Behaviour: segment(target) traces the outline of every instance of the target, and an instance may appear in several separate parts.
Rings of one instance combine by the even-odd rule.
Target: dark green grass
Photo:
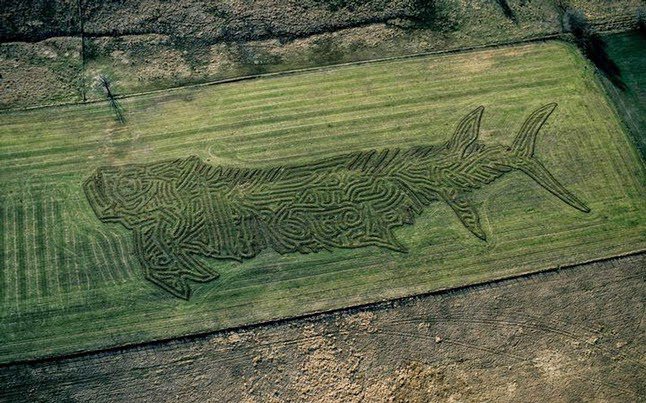
[[[49,263],[45,258],[46,245],[45,232],[51,225],[46,227],[44,220],[43,200],[39,198],[35,200],[34,204],[35,210],[35,244],[34,248],[36,253],[36,265],[39,269],[38,276],[38,290],[44,295],[48,294],[47,280]]]
[[[18,295],[21,300],[25,300],[27,297],[27,280],[26,275],[27,271],[26,256],[25,239],[24,210],[23,206],[16,206],[14,209],[14,216],[16,232],[13,236],[17,239],[16,249],[17,257],[17,272],[23,274],[18,276]],[[6,285],[4,290],[7,291]]]
[[[621,79],[626,85],[626,89],[622,91],[607,80],[603,80],[604,85],[613,99],[622,118],[631,133],[643,159],[646,160],[646,37],[643,33],[635,32],[627,32],[605,36],[608,54],[621,70]]]

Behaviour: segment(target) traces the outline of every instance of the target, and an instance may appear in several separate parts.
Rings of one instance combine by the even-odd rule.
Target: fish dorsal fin
[[[455,133],[446,146],[449,151],[463,155],[467,147],[473,143],[478,137],[482,115],[484,110],[484,106],[480,106],[477,108],[462,119],[457,128]]]
[[[531,114],[523,124],[511,147],[514,153],[527,157],[533,156],[536,139],[537,134],[548,118],[557,106],[557,103],[550,103],[538,109]]]

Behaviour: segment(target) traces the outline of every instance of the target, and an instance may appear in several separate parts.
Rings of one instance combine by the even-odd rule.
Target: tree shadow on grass
[[[112,110],[115,115],[115,120],[121,124],[125,124],[126,120],[123,108],[116,98],[115,94],[113,94],[111,86],[112,83],[110,78],[105,75],[101,74],[98,79],[99,81],[98,86],[104,93],[110,104]]]
[[[623,91],[628,88],[622,79],[620,67],[611,59],[606,50],[607,44],[601,35],[597,32],[584,15],[582,11],[569,9],[564,14],[565,27],[573,34],[576,44],[590,61],[618,88]]]

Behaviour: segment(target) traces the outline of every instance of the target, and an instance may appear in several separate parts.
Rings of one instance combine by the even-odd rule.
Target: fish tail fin
[[[540,185],[567,204],[576,209],[586,213],[591,210],[580,200],[560,183],[534,155],[536,137],[541,128],[558,105],[555,103],[550,103],[538,109],[532,113],[524,123],[519,133],[511,146],[511,151],[517,158],[518,164],[518,168],[529,176]]]
[[[586,213],[590,212],[590,209],[572,193],[565,188],[539,161],[534,158],[529,158],[523,162],[518,168],[525,173],[540,185],[567,204],[576,209]]]

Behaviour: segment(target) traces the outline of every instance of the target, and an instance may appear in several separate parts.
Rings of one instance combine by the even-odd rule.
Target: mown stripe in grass
[[[61,290],[66,290],[67,292],[70,288],[70,268],[66,257],[64,248],[67,243],[67,238],[65,232],[65,224],[61,212],[61,203],[57,200],[53,200],[53,213],[55,225],[54,227],[56,240],[54,244],[56,266],[58,269],[58,274],[59,282],[61,285]]]
[[[17,242],[17,251],[16,249],[17,257],[17,290],[20,301],[26,301],[28,296],[27,293],[27,265],[26,261],[25,222],[25,215],[23,203],[16,203],[13,208],[13,216],[15,224],[15,235]]]
[[[92,240],[86,235],[76,237],[76,243],[77,251],[79,276],[87,279],[89,287],[99,287],[100,285],[105,283],[105,276],[100,268],[100,265],[96,251],[92,244]]]
[[[139,263],[135,261],[133,254],[127,243],[131,239],[112,233],[108,232],[103,234],[104,237],[107,243],[110,247],[110,254],[113,258],[115,267],[118,275],[123,281],[125,281],[133,277],[134,273],[133,270],[139,270]]]
[[[35,248],[35,259],[33,263],[34,270],[37,274],[37,281],[36,283],[39,290],[39,294],[44,297],[48,295],[48,288],[47,279],[49,267],[45,257],[45,249],[47,248],[45,232],[46,231],[44,217],[45,213],[43,207],[42,195],[39,194],[34,196],[33,201],[35,209],[35,231],[33,235],[35,238],[34,244]]]
[[[121,259],[118,258],[120,254],[114,244],[114,241],[112,236],[103,232],[97,235],[97,243],[100,248],[100,253],[105,259],[106,268],[112,281],[116,283],[128,278],[124,273]]]
[[[337,94],[329,94],[336,102],[326,102],[322,107],[313,111],[307,100],[300,100],[298,108],[301,112],[291,113],[285,113],[288,109],[279,115],[275,115],[275,108],[283,105],[279,103],[262,106],[270,112],[267,116],[260,117],[256,116],[255,111],[249,111],[251,115],[244,113],[244,119],[233,120],[236,116],[245,110],[235,110],[233,116],[225,110],[218,109],[216,115],[220,117],[215,119],[216,123],[196,129],[165,131],[158,134],[149,136],[149,140],[155,140],[171,138],[175,139],[179,136],[186,137],[209,133],[228,132],[260,126],[268,130],[268,124],[275,125],[277,130],[286,130],[283,123],[297,120],[301,123],[296,128],[306,125],[307,119],[311,119],[315,125],[323,117],[328,120],[332,117],[343,117],[360,111],[365,115],[372,111],[376,112],[387,107],[399,109],[403,106],[421,104],[426,103],[431,96],[429,92],[429,86],[419,89],[408,90],[405,97],[398,97],[394,99],[379,99],[378,94],[371,92],[370,97],[359,98],[351,93],[351,102],[341,102]],[[23,144],[19,151],[0,153],[0,157],[15,159],[67,154],[73,151],[82,152],[96,149],[97,145],[96,140],[81,142],[77,140],[67,145],[55,147],[50,144],[42,143],[43,147],[35,149],[26,150]],[[497,92],[515,91],[520,88],[527,89],[527,83],[511,80],[502,86],[494,79],[489,82],[483,81],[479,83],[478,90],[483,92],[490,91],[495,88]],[[459,92],[446,91],[440,94],[432,95],[433,101],[437,102],[446,99],[473,95],[473,90],[465,91]],[[539,88],[557,80],[551,74],[544,74],[544,80],[536,80],[532,86]],[[391,94],[398,89],[391,86],[385,88],[384,94]],[[321,104],[321,97],[313,97],[314,102]],[[291,104],[293,98],[287,98]],[[306,105],[310,108],[303,110]]]
[[[2,228],[6,238],[6,244],[5,259],[6,263],[5,270],[5,278],[6,286],[4,289],[5,296],[4,300],[9,314],[17,312],[18,298],[17,289],[18,291],[17,274],[17,249],[16,224],[14,210],[15,201],[8,195],[5,199],[6,205],[4,204],[6,220],[6,226]]]
[[[80,236],[73,232],[68,233],[71,242],[73,254],[71,261],[71,265],[73,268],[74,276],[70,279],[75,282],[70,282],[70,291],[81,291],[90,287],[90,270],[85,270],[81,271],[81,266],[85,259],[85,255],[84,251],[80,246]]]
[[[59,238],[57,230],[63,224],[56,220],[55,211],[55,206],[58,202],[51,197],[49,197],[47,201],[47,227],[48,265],[52,268],[50,278],[52,283],[55,284],[54,290],[51,294],[59,296],[59,303],[62,299],[63,293],[61,278],[63,269],[60,262],[57,258],[58,244],[61,238]]]
[[[5,262],[5,252],[6,238],[8,235],[7,208],[5,199],[0,194],[0,229],[2,229],[0,235],[0,288],[2,291],[0,301],[0,307],[4,308],[4,304],[7,296],[9,287],[5,282],[5,273],[9,268],[8,262]],[[0,309],[0,314],[4,313],[4,309]]]

